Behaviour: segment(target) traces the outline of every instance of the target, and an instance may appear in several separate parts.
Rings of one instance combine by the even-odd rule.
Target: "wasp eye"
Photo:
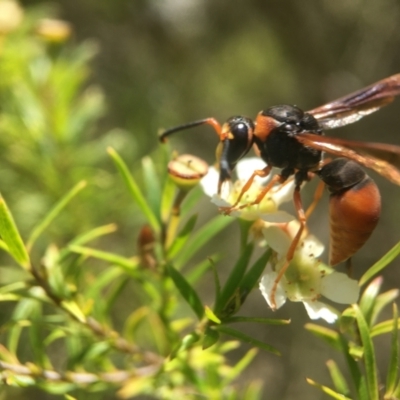
[[[248,133],[248,127],[246,124],[242,123],[238,123],[234,125],[233,125],[231,129],[232,134],[236,137],[234,138],[243,137],[247,137]]]
[[[246,117],[236,116],[237,117],[232,117],[227,121],[229,128],[229,130],[232,135],[234,139],[242,140],[246,140],[253,135],[254,128],[254,124],[252,120]]]

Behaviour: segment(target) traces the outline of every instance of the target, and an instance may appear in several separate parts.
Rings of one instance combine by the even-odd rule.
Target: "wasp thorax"
[[[299,132],[304,131],[316,133],[320,133],[321,131],[320,127],[317,120],[310,114],[306,113],[297,106],[289,105],[279,105],[268,108],[260,113],[260,114],[265,117],[273,118],[277,122],[276,126],[288,133],[293,132]]]
[[[278,105],[269,108],[260,112],[264,116],[271,117],[280,122],[285,123],[294,123],[292,124],[300,123],[303,118],[304,114],[303,110],[302,110],[296,106],[288,105]]]

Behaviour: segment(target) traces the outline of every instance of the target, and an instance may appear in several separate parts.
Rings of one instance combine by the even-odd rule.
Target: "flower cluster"
[[[305,229],[288,267],[281,279],[276,281],[281,268],[286,268],[288,250],[299,228],[300,224],[292,215],[278,209],[281,204],[292,199],[294,186],[293,180],[289,180],[286,184],[275,186],[265,197],[260,204],[246,207],[230,214],[248,220],[254,220],[258,231],[274,252],[273,256],[268,263],[260,283],[260,289],[262,294],[271,308],[279,308],[288,300],[295,302],[303,302],[310,318],[315,319],[321,318],[330,323],[336,322],[338,314],[335,310],[319,300],[322,296],[339,304],[351,304],[357,301],[359,294],[359,287],[357,281],[351,279],[345,274],[336,272],[322,263],[318,258],[324,250],[324,245],[314,236]],[[221,196],[215,195],[218,179],[218,173],[215,169],[211,169],[201,182],[205,193],[211,197],[211,201],[219,207],[228,207],[233,205],[245,183],[255,169],[262,169],[261,159],[246,159],[239,162],[237,166],[238,180],[234,183],[223,184]],[[238,206],[254,201],[262,186],[269,178],[261,179],[256,177],[255,181]]]
[[[207,175],[202,179],[201,184],[205,193],[211,198],[211,202],[220,207],[229,207],[233,205],[238,197],[244,184],[245,184],[255,169],[262,169],[265,165],[260,158],[248,158],[240,161],[237,166],[236,170],[238,178],[234,183],[227,181],[222,185],[221,195],[216,195],[216,189],[218,185],[219,172],[214,167],[210,168]],[[271,222],[289,222],[295,218],[286,212],[279,210],[279,206],[285,202],[291,201],[293,194],[294,184],[293,180],[289,180],[288,182],[278,187],[272,188],[271,190],[258,205],[249,206],[234,211],[229,215],[248,220],[255,220],[259,219]],[[242,198],[238,207],[248,204],[255,200],[263,185],[267,183],[271,176],[264,178],[256,176],[252,185]]]

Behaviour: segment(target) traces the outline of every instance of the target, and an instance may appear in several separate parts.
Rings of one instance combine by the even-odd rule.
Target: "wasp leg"
[[[352,259],[351,257],[347,259],[346,262],[345,266],[346,266],[347,275],[351,278],[352,278],[353,270],[353,266]]]
[[[300,224],[300,226],[292,242],[286,255],[286,261],[280,270],[274,282],[270,295],[271,303],[271,307],[273,311],[276,310],[276,302],[275,297],[278,285],[290,264],[290,263],[294,256],[295,251],[299,243],[304,229],[306,225],[306,216],[302,204],[300,193],[300,185],[296,185],[293,196],[294,203],[297,213]]]
[[[318,185],[314,193],[314,197],[312,202],[307,209],[305,213],[306,219],[308,219],[314,210],[321,198],[323,194],[325,188],[325,184],[323,181],[319,181]]]
[[[306,218],[308,219],[314,210],[316,206],[320,200],[323,194],[325,186],[325,183],[321,180],[318,185],[314,193],[314,197],[312,202],[306,211]],[[329,164],[332,160],[331,158],[326,158],[319,163],[319,169],[317,170],[321,170],[325,165]],[[307,181],[309,181],[315,177],[316,173],[317,172],[310,172],[312,171],[308,172]]]
[[[267,177],[270,173],[272,167],[268,166],[261,170],[255,170],[251,176],[247,181],[243,187],[238,197],[233,205],[229,207],[221,207],[220,209],[225,215],[229,215],[233,211],[234,211],[245,193],[249,190],[256,176],[262,177]],[[280,179],[280,175],[275,175],[268,184],[257,197],[257,198],[253,203],[247,204],[238,208],[239,209],[246,207],[253,204],[258,204],[275,183]],[[275,179],[278,177],[279,179]]]

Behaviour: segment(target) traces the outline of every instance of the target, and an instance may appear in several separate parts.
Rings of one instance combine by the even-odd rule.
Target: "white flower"
[[[217,192],[219,173],[215,168],[211,167],[207,175],[201,180],[201,184],[205,193],[211,198],[211,202],[220,207],[229,207],[233,205],[238,197],[242,188],[255,170],[259,170],[265,168],[265,163],[259,158],[247,158],[239,161],[236,167],[236,172],[238,177],[237,181],[233,183],[229,181],[225,182],[222,186],[220,196]],[[287,222],[293,220],[293,216],[286,212],[278,210],[280,204],[291,200],[293,196],[294,183],[292,179],[281,185],[277,185],[271,189],[259,204],[246,207],[242,209],[231,212],[230,215],[239,217],[248,220],[254,220],[260,218],[266,221],[273,222]],[[248,191],[243,196],[238,206],[250,203],[255,200],[262,189],[263,185],[270,179],[271,175],[265,178],[256,177]]]
[[[272,299],[272,291],[279,272],[286,262],[286,255],[299,226],[298,220],[287,224],[266,224],[264,231],[264,236],[268,243],[275,253],[274,259],[268,263],[260,284],[260,289],[262,294],[271,308],[279,308],[288,300],[295,302],[303,302],[308,314],[311,319],[323,318],[329,323],[335,322],[337,318],[337,313],[318,299],[323,296],[337,303],[346,304],[356,303],[359,295],[359,287],[357,281],[350,279],[346,274],[335,272],[324,266],[317,258],[324,250],[323,244],[315,237],[305,232],[302,237],[291,262],[284,275],[277,285],[274,299]]]

